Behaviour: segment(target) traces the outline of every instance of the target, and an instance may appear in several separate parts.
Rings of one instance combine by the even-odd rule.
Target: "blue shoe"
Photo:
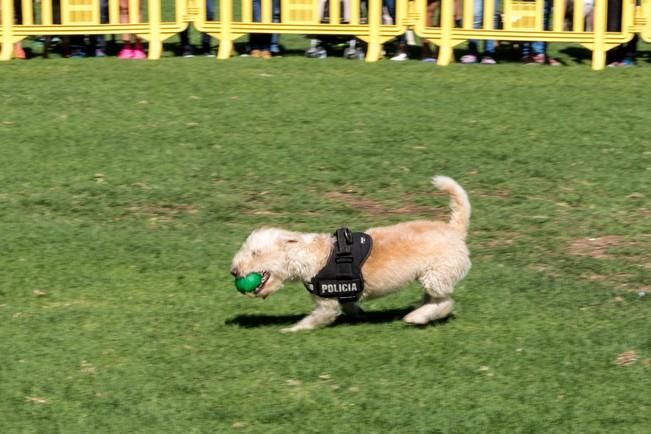
[[[86,57],[86,53],[81,49],[74,49],[71,54],[71,57],[74,58],[84,58]]]
[[[620,63],[620,66],[625,67],[630,67],[635,66],[635,62],[633,58],[627,57]]]

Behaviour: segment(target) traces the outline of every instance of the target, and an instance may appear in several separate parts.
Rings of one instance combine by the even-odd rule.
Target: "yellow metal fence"
[[[206,0],[0,0],[2,8],[0,18],[0,60],[10,60],[13,44],[29,36],[109,34],[135,34],[149,41],[149,59],[160,58],[164,40],[192,25],[199,31],[208,33],[219,40],[218,59],[228,59],[232,54],[233,41],[249,33],[265,33],[319,35],[344,35],[358,38],[368,44],[366,61],[377,61],[381,56],[382,44],[405,33],[408,29],[439,46],[438,64],[447,65],[453,61],[453,48],[467,40],[528,41],[567,42],[582,44],[593,52],[592,69],[604,69],[607,50],[633,39],[634,33],[639,33],[642,39],[651,42],[651,0],[622,0],[621,17],[615,30],[608,28],[608,0],[484,0],[477,5],[475,0],[435,0],[439,5],[435,18],[427,17],[428,0],[395,0],[395,15],[389,20],[382,0],[259,0],[260,14],[254,14],[253,0],[211,0],[216,7],[216,18],[206,20]],[[161,13],[173,7],[173,17],[164,20]],[[328,10],[327,18],[323,12],[326,5]],[[274,8],[280,12],[274,15]]]

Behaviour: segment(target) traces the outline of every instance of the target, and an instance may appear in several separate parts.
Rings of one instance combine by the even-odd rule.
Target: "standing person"
[[[548,42],[536,41],[534,42],[524,42],[522,45],[522,62],[525,64],[529,64],[540,65],[547,64],[551,66],[558,66],[562,65],[559,61],[547,55]],[[544,0],[543,28],[546,30],[549,29],[549,25],[552,8],[552,0]]]
[[[181,47],[181,54],[185,57],[192,57],[194,54],[194,50],[190,42],[189,35],[189,26],[179,34]],[[211,54],[211,39],[210,35],[206,33],[201,33],[201,54],[210,55]],[[215,5],[214,0],[206,0],[206,21],[213,21],[215,16]]]
[[[123,59],[146,59],[146,55],[142,46],[140,38],[137,35],[125,34],[123,36],[123,45],[121,50],[118,55],[118,58]],[[120,23],[129,23],[129,0],[120,0],[119,6],[120,12]],[[140,9],[138,12],[138,17],[140,17]],[[132,38],[133,40],[133,46],[132,43]]]
[[[637,50],[638,34],[636,33],[631,40],[612,49],[607,54],[607,61],[608,67],[624,67],[635,66],[636,54]],[[607,32],[620,32],[622,27],[622,14],[623,0],[608,0],[607,7]]]
[[[432,63],[436,62],[435,49],[429,39],[421,38],[421,59],[423,62]],[[433,22],[435,12],[440,8],[441,0],[427,0],[425,23],[426,27],[433,27],[434,23]],[[409,59],[407,51],[407,38],[400,38],[398,53],[389,60],[394,61],[404,61]]]
[[[14,0],[14,24],[21,24],[22,20],[22,4],[21,0]],[[13,57],[17,59],[22,59],[22,60],[26,59],[26,54],[22,46],[22,41],[18,41],[14,43],[13,52]]]
[[[94,50],[94,57],[106,57],[106,39],[105,35],[91,35],[90,37],[91,45]],[[100,0],[100,19],[102,24],[108,23],[108,0]]]
[[[496,64],[495,57],[495,40],[485,40],[483,44],[484,46],[484,51],[480,56],[479,47],[479,40],[470,40],[468,46],[469,51],[467,55],[462,56],[460,60],[462,64],[471,64],[478,63],[490,65]],[[482,28],[483,24],[484,0],[479,0],[474,0],[473,28],[477,29]],[[498,24],[498,18],[499,0],[485,0],[486,1],[494,1],[494,8],[493,23],[494,29]]]
[[[268,33],[253,33],[249,35],[250,56],[259,58],[270,59],[272,56],[273,35]],[[261,0],[253,0],[253,22],[260,22],[262,19]],[[278,22],[280,15],[280,0],[272,0],[272,13],[274,22]]]

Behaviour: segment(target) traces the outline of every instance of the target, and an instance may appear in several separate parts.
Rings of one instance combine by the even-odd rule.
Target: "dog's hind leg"
[[[333,299],[314,298],[318,306],[307,316],[292,326],[281,330],[283,332],[293,332],[305,330],[310,330],[328,325],[334,322],[341,313],[341,307],[337,299]]]
[[[409,324],[420,325],[425,325],[434,320],[445,318],[451,314],[454,304],[453,299],[449,297],[441,298],[434,298],[427,294],[426,295],[424,304],[418,308],[406,315],[403,320]]]
[[[408,314],[404,317],[404,321],[411,324],[419,325],[423,325],[435,320],[444,318],[450,315],[454,306],[454,302],[450,296],[457,280],[454,275],[442,275],[434,270],[430,270],[422,275],[419,279],[425,290],[423,305]]]

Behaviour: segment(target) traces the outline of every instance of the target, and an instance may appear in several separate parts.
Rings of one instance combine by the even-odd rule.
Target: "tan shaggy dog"
[[[399,290],[413,280],[418,280],[425,290],[424,303],[403,318],[407,323],[421,325],[446,317],[451,313],[454,303],[451,297],[455,284],[463,278],[471,267],[468,250],[465,243],[471,212],[471,207],[466,193],[458,183],[449,177],[437,176],[432,179],[435,186],[450,196],[451,217],[448,222],[423,220],[400,223],[392,226],[373,228],[365,231],[373,240],[372,250],[362,268],[365,285],[360,301],[382,296]],[[300,233],[274,228],[262,228],[251,233],[233,259],[231,273],[235,276],[244,276],[255,271],[262,275],[262,282],[251,295],[264,298],[279,290],[287,279],[308,282],[324,267],[337,241],[331,233]],[[343,312],[354,315],[362,312],[356,302],[341,303],[335,298],[324,298],[313,295],[316,307],[309,315],[284,331],[308,330],[330,324]]]

